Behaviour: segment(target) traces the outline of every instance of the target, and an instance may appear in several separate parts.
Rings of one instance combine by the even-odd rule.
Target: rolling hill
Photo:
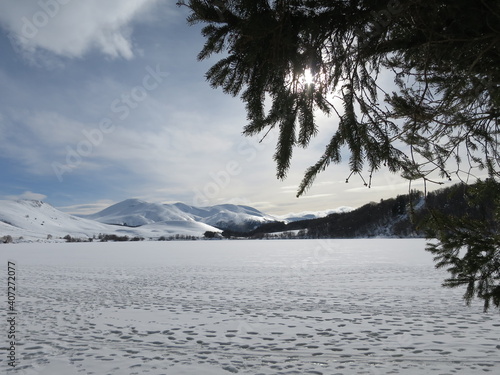
[[[332,212],[343,212],[350,209],[346,208],[321,212],[307,212],[276,217],[266,214],[250,206],[225,204],[203,207],[198,207],[181,203],[163,204],[146,202],[138,199],[127,199],[94,214],[76,216],[63,212],[44,202],[34,200],[0,201],[0,239],[5,236],[10,236],[16,241],[26,241],[58,239],[68,236],[82,239],[97,238],[101,235],[112,235],[156,239],[175,236],[200,237],[206,232],[221,232],[225,230],[247,232],[255,230],[263,225],[279,222],[293,223],[292,222],[323,217]]]

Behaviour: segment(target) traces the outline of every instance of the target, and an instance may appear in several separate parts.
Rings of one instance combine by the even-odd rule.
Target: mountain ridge
[[[131,198],[112,205],[98,212],[88,215],[73,215],[60,211],[46,202],[34,200],[0,200],[0,236],[10,236],[15,239],[32,240],[43,240],[49,238],[60,238],[68,236],[78,238],[95,238],[103,234],[109,235],[139,237],[153,239],[182,235],[187,236],[201,237],[206,232],[221,232],[225,230],[247,231],[254,230],[264,224],[278,221],[283,219],[262,212],[252,207],[244,205],[225,204],[203,207],[192,206],[181,202],[164,204],[147,202],[139,199]]]
[[[152,203],[137,199],[128,199],[110,206],[94,214],[82,216],[102,223],[129,226],[139,226],[166,221],[194,221],[210,225],[221,229],[244,230],[251,230],[264,223],[276,221],[275,217],[266,214],[254,208],[248,206],[229,204],[225,204],[203,207],[191,206],[181,202],[173,203]]]
[[[31,241],[66,237],[88,239],[97,238],[101,235],[108,235],[155,239],[180,235],[187,237],[201,237],[205,231],[221,232],[220,230],[208,224],[185,220],[169,220],[153,222],[136,227],[132,227],[110,223],[104,223],[84,217],[69,214],[58,210],[49,204],[41,201],[31,200],[20,200],[14,201],[2,200],[0,204],[0,238],[10,236],[12,240]]]

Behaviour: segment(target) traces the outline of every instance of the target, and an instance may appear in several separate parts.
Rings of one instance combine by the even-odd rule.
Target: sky
[[[305,170],[319,159],[335,127],[335,118],[318,118],[319,133],[307,149],[296,149],[287,179],[278,181],[273,156],[277,134],[272,132],[260,142],[263,136],[245,137],[241,133],[246,123],[246,114],[242,101],[211,88],[204,75],[217,58],[199,62],[196,58],[204,43],[199,27],[186,24],[187,9],[177,7],[174,0],[39,0],[2,0],[0,4],[0,168],[0,199],[40,199],[64,211],[79,214],[93,213],[125,199],[134,198],[160,203],[182,202],[198,206],[228,203],[249,205],[269,214],[283,214],[334,209],[343,206],[355,207],[408,192],[408,183],[385,170],[374,176],[372,188],[365,187],[361,179],[355,176],[346,184],[349,171],[347,164],[333,165],[321,174],[306,195],[296,199],[296,193]]]

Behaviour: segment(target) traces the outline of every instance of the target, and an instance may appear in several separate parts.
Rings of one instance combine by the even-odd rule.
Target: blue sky
[[[65,211],[76,213],[91,213],[117,202],[132,197],[154,202],[181,202],[198,205],[225,203],[247,204],[271,214],[332,209],[341,206],[355,206],[408,192],[408,184],[395,176],[381,172],[375,179],[372,189],[365,188],[361,180],[354,177],[348,185],[345,180],[349,173],[347,165],[333,166],[321,175],[306,196],[296,199],[295,194],[304,171],[320,157],[335,125],[333,119],[319,118],[320,132],[309,148],[295,152],[288,178],[282,181],[276,179],[273,156],[276,136],[272,133],[260,144],[260,137],[247,138],[240,135],[247,120],[242,101],[210,88],[203,75],[215,60],[198,62],[196,57],[203,44],[199,28],[186,25],[186,9],[175,7],[175,1],[141,0],[42,0],[38,1],[6,0],[0,3],[0,86],[3,94],[0,103],[0,127],[1,165],[0,194],[1,199],[35,198],[43,200]]]

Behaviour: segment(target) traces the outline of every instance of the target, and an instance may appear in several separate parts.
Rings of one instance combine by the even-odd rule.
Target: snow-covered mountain
[[[101,211],[94,214],[83,216],[86,218],[98,221],[102,223],[129,226],[140,226],[159,222],[172,221],[193,221],[190,215],[186,214],[172,205],[166,205],[150,203],[135,199],[129,199],[113,205]]]
[[[26,238],[47,238],[48,235],[56,236],[64,236],[68,234],[78,237],[86,237],[101,233],[107,233],[109,227],[98,222],[77,217],[61,212],[50,205],[40,201],[30,200],[8,201],[3,199],[0,203],[0,236],[10,235],[15,238],[23,237]]]
[[[298,213],[293,213],[281,216],[276,216],[277,220],[282,221],[286,223],[298,221],[315,219],[325,217],[331,214],[336,213],[344,213],[352,211],[353,207],[343,206],[336,209],[315,212],[309,211]]]
[[[329,213],[340,211],[336,210],[321,212],[308,212],[277,217],[269,215],[249,206],[229,204],[224,204],[206,207],[196,207],[181,203],[166,204],[150,203],[136,199],[129,199],[113,205],[101,211],[91,215],[77,216],[62,212],[44,202],[32,200],[0,201],[0,238],[9,235],[18,240],[21,236],[25,240],[47,239],[47,237],[58,238],[68,235],[78,238],[89,238],[103,234],[135,237],[152,238],[167,237],[176,235],[201,236],[207,231],[220,232],[224,229],[228,229],[236,231],[250,231],[262,224],[269,222],[283,221],[288,222],[325,216]]]
[[[48,204],[40,201],[28,200],[8,201],[3,199],[0,203],[0,238],[9,235],[17,241],[21,236],[24,240],[46,239],[49,235],[54,238],[63,237],[67,235],[78,238],[89,238],[103,234],[113,234],[121,236],[152,238],[175,235],[202,236],[205,231],[221,231],[210,225],[192,220],[184,220],[174,216],[170,217],[163,216],[162,220],[146,222],[142,226],[134,228],[112,225],[87,218],[79,217],[62,212]]]
[[[268,222],[277,221],[275,217],[263,213],[251,207],[239,205],[225,204],[206,207],[198,207],[192,206],[182,203],[166,204],[150,203],[136,199],[129,199],[113,205],[101,211],[94,214],[85,216],[85,218],[95,220],[101,223],[130,226],[140,226],[157,223],[176,221],[195,222],[207,224],[222,229],[245,230],[250,230],[263,223]]]

